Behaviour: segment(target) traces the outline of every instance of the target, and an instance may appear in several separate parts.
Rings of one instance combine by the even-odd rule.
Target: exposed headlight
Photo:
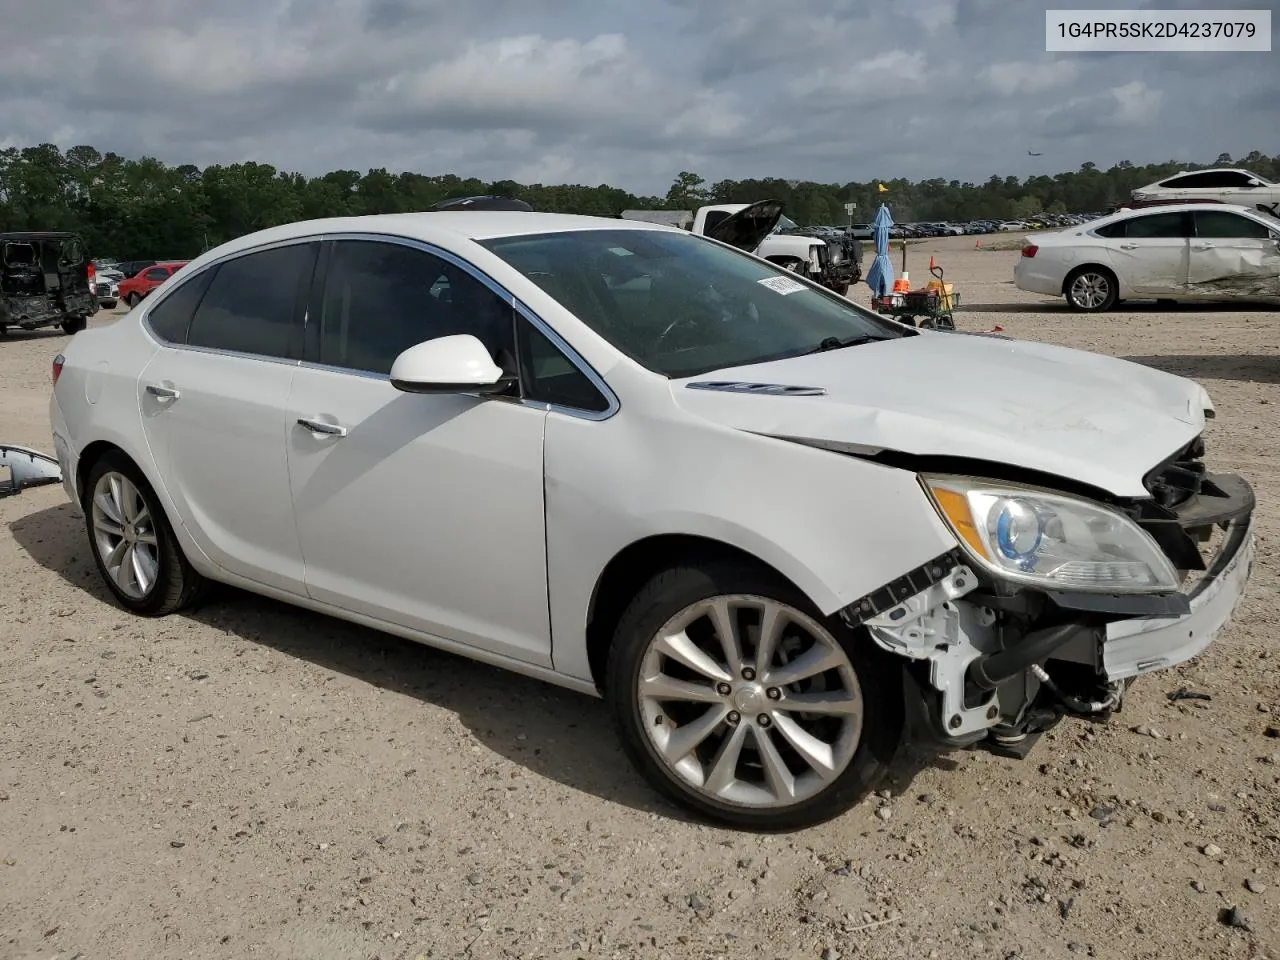
[[[974,559],[998,578],[1055,590],[1121,594],[1174,592],[1180,583],[1176,570],[1152,537],[1125,515],[1102,504],[1041,489],[970,478],[926,475],[922,479],[944,519]]]

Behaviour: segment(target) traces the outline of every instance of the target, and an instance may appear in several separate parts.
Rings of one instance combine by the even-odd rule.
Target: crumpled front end
[[[1198,439],[1145,478],[1151,497],[1111,505],[1135,523],[1161,551],[1180,582],[1174,591],[1155,593],[1047,589],[996,576],[964,545],[848,606],[841,614],[847,623],[865,631],[878,646],[908,659],[911,700],[919,705],[917,736],[954,747],[985,740],[997,749],[1022,756],[1039,734],[1068,715],[1105,716],[1120,708],[1128,685],[1139,675],[1166,669],[1202,653],[1230,621],[1243,597],[1254,557],[1254,492],[1242,477],[1207,473],[1202,462],[1204,443]]]

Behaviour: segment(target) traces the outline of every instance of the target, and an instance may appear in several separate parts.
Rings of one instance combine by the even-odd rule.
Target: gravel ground
[[[46,486],[0,502],[0,958],[500,957],[1025,958],[1274,958],[1280,956],[1280,667],[1278,602],[1280,313],[1273,309],[1139,307],[1090,318],[1012,287],[1013,251],[976,250],[970,237],[913,245],[909,263],[918,282],[933,251],[963,296],[962,329],[991,329],[1132,358],[1206,382],[1220,412],[1207,437],[1213,464],[1248,476],[1259,496],[1260,559],[1238,619],[1196,663],[1140,681],[1110,725],[1064,722],[1023,762],[975,751],[905,758],[884,793],[822,828],[766,838],[693,824],[651,793],[618,751],[602,703],[287,606],[226,590],[196,612],[153,622],[130,617],[108,601],[61,488]],[[48,364],[66,337],[42,332],[0,339],[0,438],[48,449]],[[1185,686],[1212,698],[1172,702],[1165,695]]]

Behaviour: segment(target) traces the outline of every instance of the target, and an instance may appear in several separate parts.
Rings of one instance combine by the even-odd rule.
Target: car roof
[[[265,229],[242,236],[204,253],[198,259],[201,263],[268,244],[306,237],[330,234],[385,234],[432,242],[447,237],[457,240],[479,241],[501,237],[528,236],[546,233],[593,230],[626,230],[688,233],[676,227],[625,219],[537,212],[449,210],[393,214],[380,214],[299,221]]]

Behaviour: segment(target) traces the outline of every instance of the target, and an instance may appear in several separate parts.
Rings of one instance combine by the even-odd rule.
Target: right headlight
[[[1125,515],[1102,504],[1046,490],[972,478],[945,476],[921,477],[939,511],[973,559],[998,578],[1055,590],[1119,594],[1176,592],[1180,581],[1176,569],[1151,536]]]

